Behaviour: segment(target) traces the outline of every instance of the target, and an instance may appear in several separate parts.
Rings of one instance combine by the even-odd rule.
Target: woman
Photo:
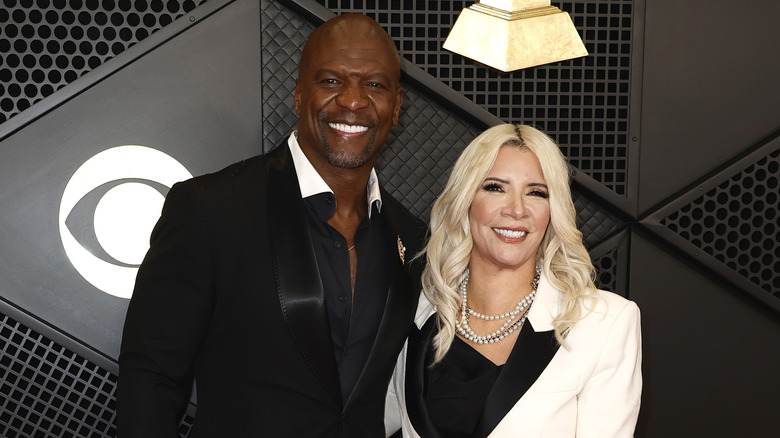
[[[576,225],[566,162],[556,144],[543,133],[529,126],[505,124],[488,129],[472,142],[457,161],[445,189],[432,208],[430,241],[421,255],[428,259],[422,278],[423,289],[415,320],[417,326],[399,357],[388,400],[388,413],[398,404],[401,418],[388,414],[388,430],[401,429],[404,437],[632,437],[637,418],[641,391],[641,346],[639,309],[633,302],[595,287],[592,280],[595,272]]]

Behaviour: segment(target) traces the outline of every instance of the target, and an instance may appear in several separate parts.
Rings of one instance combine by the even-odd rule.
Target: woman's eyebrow
[[[493,177],[487,177],[486,179],[485,177],[485,182],[489,181],[493,181],[498,182],[505,184],[509,184],[509,180],[501,179],[503,178]]]

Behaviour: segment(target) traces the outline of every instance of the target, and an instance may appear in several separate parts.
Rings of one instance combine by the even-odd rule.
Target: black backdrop
[[[297,56],[307,35],[319,22],[341,12],[356,11],[373,15],[394,38],[404,59],[404,112],[378,165],[381,182],[423,219],[458,153],[482,128],[503,121],[536,124],[557,139],[571,164],[579,222],[599,271],[598,285],[636,300],[643,312],[645,390],[637,436],[771,436],[773,431],[779,344],[780,236],[778,197],[780,109],[780,45],[772,18],[780,15],[780,3],[764,0],[742,5],[737,13],[726,1],[588,0],[553,3],[571,14],[590,56],[501,75],[440,48],[460,9],[474,2],[209,0],[191,1],[1,0],[0,9],[0,283],[0,436],[113,436],[116,358],[127,299],[104,292],[67,250],[65,227],[101,266],[112,265],[131,274],[135,263],[119,261],[101,246],[98,207],[111,188],[139,182],[164,194],[170,182],[124,162],[83,198],[63,220],[63,200],[84,163],[108,149],[135,144],[163,152],[194,176],[272,148],[296,126],[292,97]],[[180,427],[184,437],[196,413],[194,403]]]

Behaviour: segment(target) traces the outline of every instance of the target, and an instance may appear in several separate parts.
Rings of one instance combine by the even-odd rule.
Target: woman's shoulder
[[[605,290],[597,289],[593,294],[583,300],[583,306],[588,315],[601,316],[601,318],[615,318],[625,313],[638,315],[639,309],[636,303],[616,293]]]
[[[638,333],[640,325],[640,315],[638,306],[632,301],[615,293],[603,290],[598,290],[588,298],[584,300],[581,318],[574,326],[567,337],[567,341],[573,348],[578,349],[584,346],[590,346],[594,348],[602,348],[609,339],[623,339],[631,333]]]

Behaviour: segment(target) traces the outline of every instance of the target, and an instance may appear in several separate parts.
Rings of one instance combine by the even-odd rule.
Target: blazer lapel
[[[311,239],[306,221],[306,212],[288,145],[284,143],[269,154],[268,167],[268,180],[266,186],[268,203],[267,210],[269,226],[268,233],[281,308],[288,328],[303,358],[331,396],[341,405],[341,393],[331,339],[323,288]]]
[[[363,395],[381,379],[387,380],[391,376],[391,372],[404,341],[407,337],[411,328],[419,291],[415,291],[416,287],[412,281],[409,271],[409,258],[401,259],[399,244],[402,240],[398,225],[393,210],[396,206],[387,201],[391,197],[383,192],[383,214],[387,215],[388,232],[386,238],[392,273],[385,307],[378,332],[365,366],[347,404],[351,404],[353,400],[363,400]]]
[[[478,437],[487,437],[498,424],[538,378],[556,353],[559,346],[552,331],[536,332],[530,322],[526,319],[525,326],[520,332],[510,355],[505,365],[487,398],[473,436]]]
[[[429,358],[428,353],[435,330],[436,317],[432,314],[420,330],[414,329],[409,338],[407,352],[405,378],[405,400],[407,412],[413,427],[419,436],[429,438],[439,438],[440,434],[430,420],[424,400],[424,376]]]

